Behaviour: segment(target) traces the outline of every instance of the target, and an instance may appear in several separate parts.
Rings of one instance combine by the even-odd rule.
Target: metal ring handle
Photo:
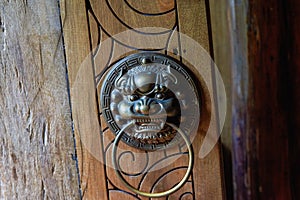
[[[169,190],[163,192],[153,193],[144,192],[137,189],[133,187],[125,180],[121,174],[119,166],[118,166],[116,157],[117,149],[118,144],[125,130],[126,129],[134,124],[134,122],[130,122],[132,123],[128,123],[125,127],[123,127],[116,137],[114,143],[113,142],[112,157],[113,165],[115,172],[117,176],[128,189],[137,194],[143,196],[152,198],[156,198],[166,196],[171,194],[175,192],[181,188],[189,178],[192,169],[193,163],[193,151],[190,142],[188,138],[179,128],[172,124],[166,122],[166,124],[170,126],[178,132],[184,140],[187,146],[189,155],[189,162],[188,167],[186,173],[183,178],[179,183]]]

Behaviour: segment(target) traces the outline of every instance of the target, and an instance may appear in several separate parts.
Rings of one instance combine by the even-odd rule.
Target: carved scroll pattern
[[[115,50],[124,48],[131,52],[135,52],[144,50],[113,37],[123,31],[136,29],[135,34],[139,35],[150,36],[154,34],[166,36],[165,42],[159,48],[146,50],[158,52],[177,58],[179,61],[181,57],[180,39],[177,33],[179,30],[178,14],[175,0],[86,0],[86,10],[88,17],[89,32],[96,87],[98,96],[102,84],[103,78],[112,65],[119,57],[115,55]],[[164,150],[157,155],[151,152],[146,152],[141,154],[136,150],[123,144],[119,144],[120,150],[118,157],[119,165],[122,169],[123,175],[134,187],[147,192],[159,192],[172,187],[179,182],[187,167],[188,163],[188,156],[186,150],[182,145],[172,151]],[[150,199],[134,194],[122,185],[115,175],[113,170],[109,164],[111,161],[111,151],[115,136],[109,129],[101,113],[100,101],[98,98],[99,112],[99,121],[101,128],[101,140],[103,144],[103,159],[106,165],[105,172],[107,183],[108,193],[108,199]],[[194,190],[193,173],[190,178],[180,190],[169,196],[159,199],[195,199]],[[157,33],[143,32],[138,29],[147,26],[159,26],[167,29],[167,31]],[[172,52],[168,52],[170,40],[177,41],[177,48]],[[105,54],[102,54],[104,50],[102,44],[105,45]],[[161,166],[167,166],[162,168]]]

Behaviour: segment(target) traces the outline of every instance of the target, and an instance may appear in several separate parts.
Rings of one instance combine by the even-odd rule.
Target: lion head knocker
[[[187,122],[189,116],[195,112],[199,112],[199,103],[197,91],[193,83],[184,69],[180,67],[175,62],[169,63],[163,62],[154,58],[160,58],[155,53],[156,57],[137,56],[125,61],[117,63],[111,73],[107,77],[102,92],[102,98],[104,113],[109,125],[115,133],[124,127],[129,123],[135,124],[127,129],[123,139],[130,145],[146,150],[152,150],[176,143],[176,134],[178,132],[166,124],[172,124],[178,127],[185,123],[183,129],[190,129],[198,122]],[[193,99],[191,93],[195,93],[196,97]],[[188,116],[182,116],[183,113],[188,113]]]

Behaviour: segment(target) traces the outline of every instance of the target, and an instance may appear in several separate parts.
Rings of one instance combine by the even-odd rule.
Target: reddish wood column
[[[296,157],[299,150],[299,137],[297,133],[299,125],[299,116],[297,112],[299,108],[299,76],[299,27],[299,4],[292,0],[288,1],[271,0],[267,1],[252,0],[241,3],[236,1],[232,5],[232,16],[231,16],[233,64],[232,76],[233,80],[232,89],[232,108],[233,116],[232,121],[233,137],[233,162],[235,199],[290,199],[299,197],[299,173],[297,169],[300,160]]]

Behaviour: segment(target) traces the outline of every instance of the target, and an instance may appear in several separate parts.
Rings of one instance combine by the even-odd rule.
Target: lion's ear
[[[127,78],[127,82],[126,86],[127,92],[126,90],[127,94],[131,94],[135,91],[136,87],[134,79],[134,77],[135,76],[131,75]]]
[[[122,90],[121,88],[122,88],[123,85],[124,87],[124,82],[126,82],[126,78],[122,76],[125,74],[125,73],[123,69],[122,68],[118,76],[115,81],[115,85],[114,83],[115,88],[119,89]]]
[[[132,94],[136,87],[135,85],[134,78],[134,77],[135,76],[126,74],[125,70],[121,69],[120,73],[116,79],[115,84],[114,84],[116,89],[121,90],[123,94],[127,95]]]

